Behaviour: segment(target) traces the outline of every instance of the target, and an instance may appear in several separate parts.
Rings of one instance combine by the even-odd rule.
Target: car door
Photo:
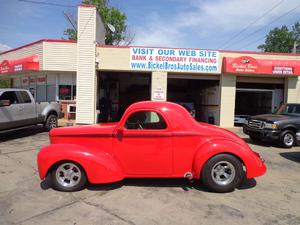
[[[3,130],[15,128],[20,126],[20,116],[19,101],[15,92],[13,91],[4,91],[0,97],[0,100],[8,100],[10,101],[10,105],[9,106],[1,107],[0,110],[0,130]]]
[[[138,176],[152,177],[168,175],[172,174],[172,141],[170,129],[166,120],[159,112],[147,110],[148,111],[139,111],[131,113],[125,120],[124,124],[121,123],[116,132],[113,141],[113,147],[114,153],[121,165],[127,175]]]
[[[22,122],[23,126],[29,125],[33,125],[37,123],[36,106],[34,101],[26,91],[20,90],[21,91],[16,91],[17,96],[19,99],[19,108],[21,113],[20,115],[20,119]]]

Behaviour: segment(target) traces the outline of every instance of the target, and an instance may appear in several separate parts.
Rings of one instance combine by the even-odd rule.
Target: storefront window
[[[72,95],[72,86],[70,85],[59,85],[59,100],[71,100],[72,98],[71,93]]]
[[[56,101],[56,85],[47,85],[47,100],[48,102],[55,101]]]
[[[36,100],[39,102],[43,102],[47,101],[47,96],[46,91],[47,93],[46,86],[47,85],[38,85],[37,87],[36,94],[37,92],[36,96]]]

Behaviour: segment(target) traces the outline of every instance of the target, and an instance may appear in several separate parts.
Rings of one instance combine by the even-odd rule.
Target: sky
[[[121,10],[126,14],[128,30],[134,36],[134,40],[131,45],[165,47],[193,48],[210,49],[243,50],[258,51],[257,46],[263,43],[266,35],[272,28],[287,25],[290,29],[295,22],[300,20],[300,0],[294,0],[182,0],[110,0],[109,4]],[[63,37],[63,31],[70,26],[64,17],[63,12],[68,12],[76,14],[77,6],[81,0],[34,0],[38,1],[56,3],[73,7],[62,7],[29,3],[17,0],[0,0],[0,52],[42,39],[61,39]]]

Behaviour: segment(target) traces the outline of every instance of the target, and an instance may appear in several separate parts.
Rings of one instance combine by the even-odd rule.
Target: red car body
[[[80,164],[86,173],[87,179],[90,183],[105,183],[119,181],[125,178],[161,178],[165,177],[172,178],[181,178],[189,174],[189,177],[200,178],[202,169],[204,165],[210,158],[219,154],[225,153],[236,156],[243,164],[246,170],[246,178],[252,178],[265,174],[266,168],[258,154],[251,150],[249,146],[240,138],[231,132],[205,123],[200,123],[194,120],[187,110],[177,104],[168,102],[154,102],[146,101],[136,103],[132,105],[127,109],[119,123],[106,123],[100,124],[59,128],[51,130],[49,135],[51,144],[41,149],[38,155],[38,166],[40,178],[44,179],[53,166],[58,162],[66,160],[72,161]],[[167,129],[150,129],[146,130],[142,129],[126,129],[124,125],[130,115],[136,112],[149,110],[158,113],[166,121]]]

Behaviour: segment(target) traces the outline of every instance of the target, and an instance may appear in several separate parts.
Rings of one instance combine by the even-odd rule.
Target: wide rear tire
[[[201,174],[201,178],[204,185],[213,191],[222,193],[226,192],[230,192],[240,185],[244,177],[243,165],[239,159],[232,155],[228,154],[221,154],[213,157],[206,162],[202,170]]]

